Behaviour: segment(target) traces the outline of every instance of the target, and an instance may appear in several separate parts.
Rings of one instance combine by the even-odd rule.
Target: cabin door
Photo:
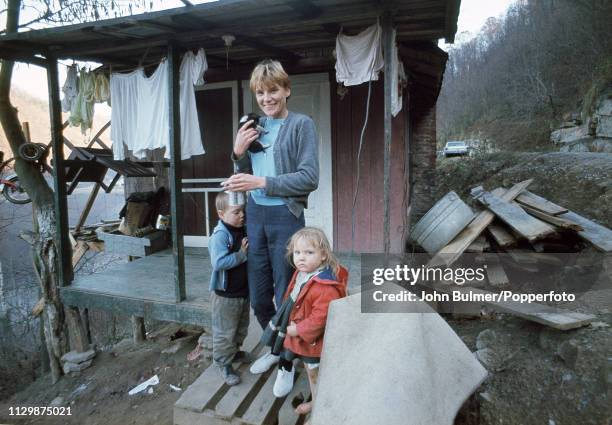
[[[184,246],[199,247],[208,247],[208,239],[218,219],[214,205],[215,196],[221,189],[219,183],[229,177],[234,172],[230,157],[238,123],[238,87],[236,82],[224,82],[207,84],[196,88],[196,101],[202,139],[205,151],[204,155],[195,156],[190,159],[182,161],[182,172],[184,215]]]
[[[305,211],[306,226],[315,226],[323,229],[333,247],[333,224],[331,138],[330,118],[329,79],[327,72],[318,74],[291,75],[291,94],[288,104],[288,109],[293,112],[298,112],[310,116],[314,121],[318,132],[320,176],[318,189],[309,195],[308,207]],[[261,113],[261,112],[249,87],[249,81],[244,81],[243,86],[245,113],[252,112]],[[245,105],[251,105],[250,109]]]

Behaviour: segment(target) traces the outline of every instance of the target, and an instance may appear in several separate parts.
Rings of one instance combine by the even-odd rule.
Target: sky
[[[462,0],[459,15],[456,41],[467,40],[476,35],[489,17],[500,17],[515,0]],[[40,99],[47,99],[46,74],[40,67],[26,64],[17,64],[14,73],[13,82],[15,86]],[[153,0],[153,10],[160,10],[184,6],[180,0]],[[59,66],[59,73],[60,85],[64,81],[66,73],[66,66]],[[22,22],[31,19],[32,11],[26,10],[21,18]],[[212,0],[190,0],[195,4],[203,3]],[[440,48],[447,50],[449,46],[441,41]],[[4,28],[4,18],[3,15],[0,19],[0,28]]]

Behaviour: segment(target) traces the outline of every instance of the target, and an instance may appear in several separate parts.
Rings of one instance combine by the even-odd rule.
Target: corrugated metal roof
[[[341,27],[346,34],[353,34],[374,23],[384,10],[391,11],[399,42],[445,39],[452,42],[455,34],[460,0],[403,0],[387,1],[365,0],[223,0],[215,2],[101,21],[19,33],[0,37],[0,58],[24,60],[35,55],[51,55],[59,59],[94,60],[99,62],[131,66],[139,63],[146,54],[147,60],[156,60],[165,55],[168,40],[176,40],[182,48],[205,47],[211,67],[225,65],[226,53],[222,35],[231,34],[236,38],[229,52],[230,64],[246,64],[258,60],[263,56],[271,56],[289,61],[296,61],[307,56],[314,49],[333,49],[335,38]]]

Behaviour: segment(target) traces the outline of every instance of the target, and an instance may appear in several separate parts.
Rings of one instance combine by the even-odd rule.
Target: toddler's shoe
[[[277,375],[273,389],[273,393],[275,397],[279,398],[284,397],[292,390],[294,381],[295,367],[292,367],[291,371],[287,371],[283,368],[278,369]]]
[[[271,367],[279,362],[279,355],[274,355],[268,352],[259,358],[251,365],[250,370],[251,374],[261,374],[267,371]]]
[[[231,364],[230,365],[224,366],[221,368],[221,372],[225,383],[229,386],[233,386],[238,385],[241,381],[240,377],[238,375],[233,368]]]

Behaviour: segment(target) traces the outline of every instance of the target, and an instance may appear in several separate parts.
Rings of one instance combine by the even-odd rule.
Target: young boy
[[[210,287],[211,293],[213,344],[213,361],[220,369],[226,384],[232,386],[240,383],[240,378],[232,366],[232,362],[239,360],[246,362],[251,361],[249,354],[239,350],[247,334],[249,323],[249,296],[246,261],[246,255],[248,244],[244,227],[244,206],[230,206],[228,193],[220,192],[216,198],[216,209],[220,219],[209,240],[209,249],[212,266]]]

